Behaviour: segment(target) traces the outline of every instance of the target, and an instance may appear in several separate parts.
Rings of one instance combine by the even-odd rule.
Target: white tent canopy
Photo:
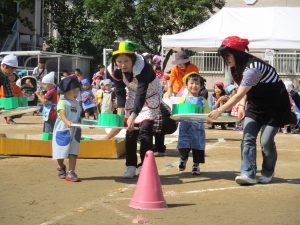
[[[196,48],[207,49],[217,49],[221,44],[222,40],[228,36],[238,36],[242,38],[248,38],[250,42],[249,47],[250,49],[276,49],[293,50],[300,49],[300,7],[262,7],[256,8],[252,7],[242,8],[230,8],[224,7],[209,19],[203,23],[194,28],[184,32],[172,35],[166,35],[162,36],[162,48],[188,48],[192,49]]]

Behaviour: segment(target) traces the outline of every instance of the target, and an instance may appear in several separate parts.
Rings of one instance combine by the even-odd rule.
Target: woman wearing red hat
[[[288,94],[282,81],[274,68],[253,55],[247,53],[249,41],[246,39],[242,39],[236,36],[232,36],[225,39],[218,51],[226,63],[231,69],[232,75],[234,80],[239,86],[237,94],[232,97],[226,103],[210,113],[208,117],[216,119],[221,113],[231,108],[239,101],[239,106],[238,115],[240,119],[244,118],[244,122],[243,139],[241,147],[242,154],[241,169],[241,175],[236,177],[235,180],[240,185],[260,183],[270,183],[274,174],[277,157],[276,147],[274,139],[280,127],[291,122],[293,120],[289,103]],[[262,148],[263,160],[261,174],[257,181],[256,176],[257,169],[256,162],[256,141],[259,131],[261,131],[260,143]]]

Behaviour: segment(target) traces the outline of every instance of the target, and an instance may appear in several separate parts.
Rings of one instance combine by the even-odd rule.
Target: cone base
[[[167,205],[165,201],[150,202],[146,202],[136,201],[132,200],[129,205],[129,207],[137,209],[146,210],[158,210],[167,208]]]

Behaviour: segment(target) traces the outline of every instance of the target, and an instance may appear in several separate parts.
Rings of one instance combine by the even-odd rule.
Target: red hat
[[[216,86],[220,88],[221,86],[224,90],[224,83],[220,81],[214,83],[214,88]]]
[[[243,39],[237,36],[230,36],[226,38],[225,38],[222,43],[223,46],[226,46],[236,50],[244,52],[245,50],[249,51],[248,44],[249,44],[249,40],[247,39]]]

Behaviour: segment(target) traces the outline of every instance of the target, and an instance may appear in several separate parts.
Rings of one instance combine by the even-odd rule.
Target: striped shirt
[[[241,82],[241,86],[255,86],[259,83],[277,83],[281,80],[275,69],[271,66],[258,61],[254,61],[249,64],[246,68],[243,73],[243,78]]]

